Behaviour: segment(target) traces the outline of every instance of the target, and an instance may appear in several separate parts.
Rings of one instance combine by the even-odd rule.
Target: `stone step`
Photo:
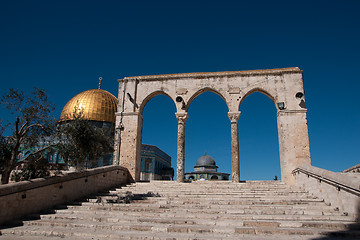
[[[205,229],[209,229],[209,231],[218,232],[222,231],[231,232],[236,227],[254,227],[277,228],[305,228],[341,230],[347,230],[350,224],[346,224],[342,222],[327,221],[319,222],[313,222],[309,221],[305,222],[298,221],[284,221],[262,220],[229,221],[195,221],[187,219],[175,219],[153,218],[139,218],[134,221],[129,221],[129,219],[117,218],[118,222],[110,221],[91,221],[91,219],[79,219],[75,222],[67,219],[55,219],[31,221],[25,221],[24,226],[47,226],[71,228],[85,228],[115,230],[128,230],[135,226],[139,227],[139,231],[148,231],[152,228],[166,228],[175,226],[184,228],[187,227],[196,227]]]
[[[291,190],[281,189],[283,190],[275,189],[256,189],[258,190],[242,189],[208,189],[209,190],[202,188],[191,190],[187,189],[165,188],[158,188],[160,189],[152,188],[129,188],[131,189],[125,188],[121,188],[123,189],[112,189],[111,191],[116,193],[117,192],[139,192],[143,193],[152,192],[156,193],[157,192],[167,193],[180,194],[178,193],[191,194],[197,193],[206,194],[227,194],[231,195],[238,194],[283,194],[302,193],[307,194],[309,193],[303,190]]]
[[[185,209],[188,206],[193,207],[197,205],[200,208],[206,208],[207,206],[211,206],[211,208],[216,208],[217,205],[220,208],[224,208],[224,206],[237,206],[238,208],[242,208],[245,206],[255,206],[272,207],[277,206],[298,207],[298,206],[302,207],[310,205],[320,207],[317,209],[326,210],[330,210],[329,206],[325,205],[323,201],[320,201],[316,199],[306,200],[297,200],[285,201],[287,200],[280,201],[252,200],[234,200],[212,201],[205,201],[184,200],[168,199],[163,199],[156,202],[144,202],[143,204],[136,202],[130,204],[132,207],[142,206],[143,207],[160,207],[158,208],[169,206],[183,206]],[[91,208],[102,207],[107,206],[115,210],[123,208],[128,206],[129,204],[121,203],[109,203],[105,202],[93,203],[95,202],[83,202],[81,205],[86,208]],[[70,205],[66,208],[74,208],[79,206],[74,205]]]
[[[205,188],[192,189],[186,188],[179,188],[169,187],[155,188],[149,187],[145,188],[145,187],[141,188],[137,187],[131,188],[126,187],[124,188],[116,188],[111,190],[114,191],[142,191],[146,192],[151,191],[172,192],[174,193],[183,192],[194,192],[193,189],[197,192],[208,193],[234,193],[232,192],[241,193],[294,193],[306,193],[308,192],[302,189],[294,189],[292,190],[284,188],[282,189],[273,189],[269,188],[263,189],[246,189],[242,188],[240,189],[236,188],[230,189],[225,188],[227,189],[218,188],[220,189],[212,188],[207,189]]]
[[[317,207],[307,208],[303,207],[301,208],[293,207],[290,205],[281,206],[276,207],[272,206],[271,208],[256,206],[252,206],[240,207],[233,205],[224,205],[220,207],[213,206],[211,207],[206,206],[188,205],[186,207],[183,205],[156,205],[152,204],[140,205],[131,205],[119,204],[105,205],[103,206],[96,203],[83,203],[82,206],[86,206],[87,208],[72,206],[67,207],[67,209],[72,210],[76,209],[99,210],[103,210],[112,211],[114,210],[118,212],[123,211],[133,211],[137,212],[141,211],[148,212],[157,212],[162,209],[165,213],[166,209],[172,209],[178,212],[184,211],[190,213],[196,213],[205,211],[210,214],[226,213],[229,214],[243,214],[282,215],[286,214],[297,215],[314,215],[337,216],[347,216],[342,213],[334,210],[330,210],[326,208],[315,208]]]
[[[269,194],[273,195],[273,194],[277,195],[284,194],[309,194],[305,191],[301,191],[277,190],[248,190],[230,189],[226,191],[225,190],[211,189],[207,190],[202,188],[197,190],[191,191],[184,189],[170,189],[164,188],[160,189],[146,188],[142,189],[138,188],[133,188],[135,189],[115,189],[111,190],[111,192],[118,193],[118,192],[122,193],[129,192],[145,193],[152,192],[154,193],[159,192],[166,194],[199,194],[218,195],[222,195],[255,194]]]
[[[270,234],[278,239],[282,236],[297,235],[303,237],[297,239],[305,239],[304,236],[309,236],[313,237],[318,236],[331,236],[332,233],[342,238],[347,237],[354,239],[359,237],[360,235],[359,231],[354,230],[336,231],[329,231],[329,229],[316,229],[271,227],[271,223],[264,223],[255,227],[236,227],[235,229],[207,227],[205,226],[168,226],[164,227],[135,225],[129,226],[128,230],[125,229],[121,230],[116,228],[122,228],[122,226],[117,226],[113,229],[109,230],[106,228],[94,228],[90,226],[83,227],[80,225],[73,227],[68,226],[65,230],[63,227],[51,226],[26,226],[19,228],[7,229],[3,231],[5,237],[14,234],[21,236],[45,236],[76,239],[76,238],[83,239],[148,239],[152,236],[156,236],[156,239],[167,239],[171,238],[178,239],[236,239],[246,234],[246,236],[251,235],[265,235],[267,240],[271,238]]]
[[[269,188],[280,189],[301,189],[300,187],[296,186],[290,186],[283,184],[274,183],[270,184],[259,184],[237,183],[221,183],[217,184],[211,183],[200,183],[202,184],[194,183],[180,183],[172,182],[171,184],[167,184],[141,183],[132,184],[125,186],[121,187],[124,188],[174,188],[172,187],[181,188],[188,188],[190,187],[194,189],[200,188],[225,189],[229,188],[234,189],[234,188],[243,189],[255,189],[260,188],[265,189]]]
[[[93,202],[98,203],[102,202],[111,203],[115,203],[118,201],[125,202],[121,200],[127,199],[133,203],[139,202],[149,203],[157,201],[159,202],[166,201],[169,203],[194,204],[200,204],[204,205],[215,204],[221,205],[225,204],[229,205],[232,204],[241,204],[239,205],[248,204],[257,204],[261,203],[272,204],[282,204],[287,203],[292,204],[299,203],[297,204],[312,203],[319,203],[326,206],[323,199],[321,199],[310,197],[307,198],[303,197],[240,197],[206,197],[208,196],[200,197],[194,197],[190,196],[188,197],[180,196],[182,197],[172,196],[162,196],[154,198],[148,197],[143,197],[136,195],[132,195],[124,196],[118,195],[120,196],[109,196],[93,198],[88,199],[88,202]]]
[[[252,188],[230,187],[218,187],[220,188],[212,187],[208,187],[210,188],[204,187],[199,186],[192,189],[196,190],[214,192],[218,191],[223,192],[235,191],[244,192],[262,192],[260,191],[267,192],[273,192],[280,191],[278,192],[291,191],[305,191],[302,189],[290,189],[285,187],[257,187]],[[149,190],[147,191],[155,190],[162,191],[160,190],[166,189],[169,191],[189,191],[189,187],[180,187],[174,186],[164,187],[156,187],[152,186],[146,187],[129,186],[129,187],[116,188],[115,190],[137,190],[135,189],[142,190]]]
[[[261,198],[295,198],[293,199],[300,198],[316,198],[316,197],[307,193],[300,193],[278,194],[273,193],[269,194],[263,194],[265,193],[258,194],[252,193],[240,194],[235,192],[227,194],[228,193],[203,193],[197,192],[179,193],[181,192],[168,193],[165,191],[161,192],[161,194],[158,192],[150,192],[135,191],[131,192],[131,191],[118,192],[114,191],[110,191],[108,194],[98,195],[95,197],[101,196],[106,197],[110,197],[132,195],[145,198],[154,197],[158,196],[165,197],[190,198],[188,197],[197,198],[215,198],[213,199],[222,198]],[[96,196],[92,196],[93,198]]]
[[[40,219],[74,219],[72,220],[81,219],[91,219],[94,221],[108,222],[119,221],[118,219],[125,219],[130,222],[132,217],[136,221],[140,218],[145,218],[154,219],[158,218],[171,219],[176,219],[185,220],[189,222],[200,222],[204,219],[218,221],[230,221],[257,220],[266,220],[289,221],[328,221],[333,222],[352,223],[351,218],[344,216],[337,216],[305,215],[290,215],[282,214],[278,215],[274,214],[256,214],[252,215],[246,214],[236,214],[220,213],[216,214],[197,212],[199,213],[193,213],[184,211],[172,212],[147,213],[142,211],[140,212],[119,212],[121,213],[102,211],[97,211],[94,213],[81,210],[79,211],[63,212],[52,215],[42,215]]]
[[[203,193],[199,192],[193,193],[189,192],[187,193],[175,192],[171,193],[163,191],[160,195],[158,192],[152,193],[152,194],[157,195],[170,197],[189,198],[187,197],[198,198],[205,198],[209,197],[214,198],[226,198],[230,197],[243,198],[264,198],[268,197],[287,198],[317,198],[307,193],[283,193],[279,194],[273,193],[239,193],[235,192],[229,193]],[[139,191],[135,191],[131,192],[130,191],[118,192],[112,191],[108,194],[104,195],[96,195],[101,196],[107,197],[108,196],[120,196],[133,195],[137,195],[145,197],[151,197],[151,194],[150,194]]]
[[[294,189],[298,189],[301,187],[297,186],[291,186],[284,184],[274,182],[272,183],[259,184],[241,183],[230,183],[232,182],[224,183],[226,182],[218,183],[211,182],[205,183],[194,183],[196,182],[190,183],[178,183],[174,181],[175,182],[171,182],[171,184],[167,183],[138,183],[127,185],[121,187],[168,187],[189,188],[187,187],[196,188],[202,187],[207,188],[268,188],[279,188]]]
[[[273,205],[265,204],[240,205],[230,204],[219,204],[215,205],[199,204],[192,204],[190,203],[184,204],[184,202],[172,201],[164,199],[158,201],[154,200],[135,201],[130,204],[118,203],[96,202],[92,201],[88,202],[83,202],[76,205],[71,205],[60,207],[61,208],[76,208],[76,206],[89,206],[87,207],[96,206],[103,206],[125,208],[126,210],[130,208],[136,209],[137,208],[155,208],[153,209],[163,208],[167,209],[171,208],[178,209],[194,209],[209,210],[214,209],[218,210],[221,209],[231,210],[229,211],[237,210],[241,212],[248,210],[264,210],[275,211],[277,210],[286,213],[286,211],[301,211],[301,214],[304,214],[304,211],[315,210],[323,214],[326,212],[333,214],[341,214],[338,210],[324,204],[320,203],[313,204],[309,205],[299,204],[286,205],[282,204],[281,205],[271,204]]]
[[[93,211],[90,212],[83,209],[79,209],[77,210],[57,210],[57,214],[51,215],[42,215],[41,218],[54,218],[64,216],[65,218],[69,215],[72,218],[83,218],[87,217],[96,219],[100,218],[107,222],[107,218],[113,219],[121,217],[124,218],[131,217],[136,219],[144,217],[157,218],[155,217],[170,218],[181,218],[193,220],[203,219],[228,220],[263,220],[306,221],[336,221],[351,222],[351,218],[347,216],[319,215],[313,215],[309,214],[307,215],[273,214],[268,213],[264,214],[260,213],[256,214],[240,214],[236,213],[234,214],[222,212],[211,212],[178,210],[179,211],[167,211],[163,209],[152,211],[139,210],[137,211],[124,211],[120,212],[114,211],[110,211],[106,209]]]

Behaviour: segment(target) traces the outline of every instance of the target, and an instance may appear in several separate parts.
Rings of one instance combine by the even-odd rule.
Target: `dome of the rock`
[[[74,97],[67,103],[63,109],[60,117],[60,121],[74,120],[74,111],[80,111],[83,115],[84,119],[95,121],[115,123],[115,113],[117,109],[117,98],[113,95],[105,90],[99,89],[91,89],[78,94]]]

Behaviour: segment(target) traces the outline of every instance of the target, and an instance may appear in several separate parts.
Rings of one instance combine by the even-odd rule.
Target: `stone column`
[[[228,116],[231,122],[231,160],[232,178],[232,182],[236,182],[236,183],[240,182],[240,175],[239,154],[239,148],[238,127],[238,121],[240,116],[240,112],[230,112],[229,111]]]
[[[178,132],[177,151],[177,182],[184,182],[184,170],[185,150],[185,123],[188,117],[188,115],[185,111],[184,113],[175,113],[176,117],[178,120]]]

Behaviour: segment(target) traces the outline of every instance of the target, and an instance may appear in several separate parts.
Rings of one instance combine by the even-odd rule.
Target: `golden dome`
[[[115,113],[117,109],[117,98],[113,95],[105,90],[99,89],[91,89],[78,94],[74,97],[67,103],[63,109],[60,117],[60,121],[73,120],[73,114],[77,108],[79,110],[83,113],[83,117],[88,120],[107,122],[115,123]]]

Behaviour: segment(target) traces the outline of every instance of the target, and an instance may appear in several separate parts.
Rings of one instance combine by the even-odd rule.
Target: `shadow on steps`
[[[347,230],[331,232],[328,233],[324,236],[319,238],[315,238],[312,240],[325,240],[348,239],[360,239],[360,199],[358,203],[358,208],[357,219],[355,223],[349,225]]]

